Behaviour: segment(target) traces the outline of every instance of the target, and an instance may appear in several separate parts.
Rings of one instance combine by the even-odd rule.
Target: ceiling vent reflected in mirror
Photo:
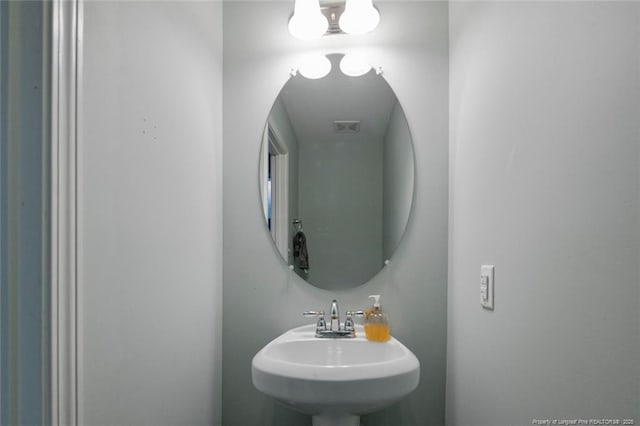
[[[354,121],[355,120],[350,121],[344,120],[336,120],[333,124],[334,132],[341,134],[358,133],[360,130],[360,120]]]

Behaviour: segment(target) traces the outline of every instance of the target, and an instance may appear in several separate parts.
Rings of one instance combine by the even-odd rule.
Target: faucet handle
[[[303,312],[304,317],[305,316],[317,316],[318,318],[316,326],[316,332],[321,330],[325,330],[326,328],[326,322],[324,316],[325,315],[324,311],[320,310],[321,311],[307,311]]]
[[[355,325],[353,320],[353,316],[365,316],[365,312],[360,310],[361,311],[347,311],[346,314],[346,319],[344,325],[344,330],[347,331],[354,331],[355,329]]]

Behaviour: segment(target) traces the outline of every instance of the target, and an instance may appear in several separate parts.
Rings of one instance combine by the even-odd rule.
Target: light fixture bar
[[[295,0],[294,12],[289,22],[289,30],[294,37],[305,40],[318,38],[324,35],[343,34],[362,34],[372,31],[378,24],[380,17],[379,11],[373,5],[372,0],[347,0],[337,3],[320,0]]]
[[[344,4],[334,4],[327,6],[321,6],[321,12],[327,19],[328,23],[328,27],[326,35],[337,34],[345,34],[342,30],[339,25],[339,19],[345,9]]]

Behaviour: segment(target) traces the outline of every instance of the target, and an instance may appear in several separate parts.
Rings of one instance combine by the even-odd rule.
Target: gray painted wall
[[[49,393],[50,384],[49,377],[50,352],[49,325],[50,283],[49,277],[50,213],[49,205],[50,193],[49,163],[50,159],[50,53],[49,49],[51,10],[48,2],[0,2],[0,11],[0,252],[0,424],[47,424],[50,420]]]
[[[389,125],[384,138],[383,150],[383,168],[384,172],[383,185],[383,253],[384,259],[388,259],[398,245],[404,233],[406,222],[409,216],[412,202],[414,183],[414,156],[411,135],[405,115],[400,104],[396,101],[389,120]]]
[[[447,422],[452,425],[526,425],[537,419],[640,419],[640,295],[639,291],[640,201],[640,4],[632,2],[452,2],[450,12],[451,97],[450,116],[452,180],[447,367]],[[479,265],[495,264],[495,312],[485,311],[479,305]]]
[[[85,2],[81,20],[84,24],[79,115],[79,364],[79,423],[89,425],[220,425],[221,371],[221,227],[222,7],[218,2]]]
[[[421,384],[412,395],[389,409],[363,418],[366,425],[419,425],[444,424],[445,355],[446,335],[448,124],[448,8],[445,2],[399,2],[377,4],[384,18],[377,30],[366,37],[335,36],[312,42],[303,42],[292,38],[287,31],[286,18],[291,12],[290,2],[239,2],[223,4],[225,93],[224,98],[224,233],[223,418],[224,426],[272,425],[276,426],[310,424],[310,419],[282,408],[253,388],[250,376],[250,365],[253,355],[270,340],[292,327],[311,322],[300,315],[307,308],[328,309],[331,298],[338,297],[343,312],[348,308],[367,307],[369,294],[380,293],[392,320],[392,333],[416,353],[421,363]],[[389,266],[365,285],[351,290],[328,291],[314,288],[289,271],[274,246],[264,224],[257,185],[259,152],[263,127],[273,102],[302,53],[314,50],[329,53],[338,51],[359,50],[370,53],[384,69],[384,74],[405,110],[415,143],[416,163],[416,187],[415,204],[406,235]]]
[[[382,138],[354,138],[350,135],[330,134],[327,140],[306,141],[300,144],[299,155],[299,212],[305,228],[310,261],[308,280],[330,290],[343,288],[350,283],[365,283],[379,270],[382,264],[382,188],[383,184],[382,153]]]

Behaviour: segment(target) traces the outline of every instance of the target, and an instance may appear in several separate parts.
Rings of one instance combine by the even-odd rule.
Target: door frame
[[[53,0],[52,11],[51,128],[51,327],[51,422],[53,426],[78,425],[78,384],[79,380],[78,337],[78,302],[79,298],[78,273],[78,156],[78,105],[80,81],[80,62],[82,23],[82,0]]]
[[[274,123],[268,121],[263,136],[260,167],[261,184],[260,184],[265,220],[268,220],[268,168],[271,167],[272,178],[271,187],[271,215],[272,219],[270,232],[276,246],[282,257],[288,262],[289,220],[289,158],[288,149],[280,133]]]

